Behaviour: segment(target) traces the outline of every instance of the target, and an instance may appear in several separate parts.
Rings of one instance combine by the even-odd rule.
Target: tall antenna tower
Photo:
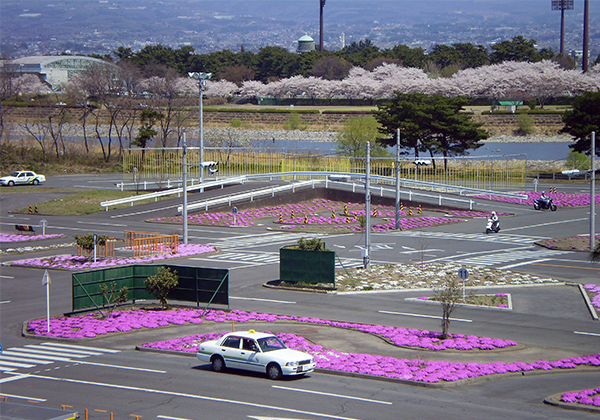
[[[564,10],[574,10],[574,0],[552,0],[552,10],[561,10],[561,19],[560,42],[560,55],[564,56]]]
[[[323,25],[324,27],[323,20],[323,11],[326,1],[327,0],[320,0],[320,34],[319,45],[319,49],[321,52],[324,51],[324,30]]]

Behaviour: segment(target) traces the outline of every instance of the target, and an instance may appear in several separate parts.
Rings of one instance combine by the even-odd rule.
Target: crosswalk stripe
[[[547,238],[536,236],[518,235],[501,233],[492,235],[487,235],[483,233],[479,234],[439,232],[413,231],[402,231],[393,233],[396,236],[413,237],[434,238],[450,240],[454,240],[456,239],[474,241],[499,243],[520,244],[531,244],[537,241],[542,240]]]
[[[58,362],[77,363],[92,363],[72,359],[81,359],[93,356],[119,353],[119,350],[105,349],[93,347],[64,344],[60,343],[45,342],[40,345],[35,345],[29,344],[22,347],[12,347],[5,350],[0,354],[0,371],[12,371],[21,368],[31,368],[37,365],[46,365]]]
[[[89,357],[86,355],[77,355],[61,353],[40,350],[28,348],[22,349],[24,348],[10,348],[9,350],[21,352],[26,355],[31,356],[31,353],[35,354],[39,354],[51,356],[66,357],[82,358]]]
[[[210,244],[220,249],[231,249],[266,244],[271,245],[289,242],[291,243],[295,243],[302,237],[306,236],[306,234],[300,233],[287,233],[274,232],[265,234],[253,236],[232,238],[228,238],[222,241],[217,241]],[[322,234],[310,234],[314,237],[322,237],[327,236]]]
[[[28,364],[15,362],[3,361],[1,362],[3,366],[13,367],[20,368],[30,368],[36,366],[33,364]]]
[[[102,353],[88,351],[76,350],[67,349],[61,348],[60,351],[66,353],[70,355],[73,355],[73,357],[84,357],[88,355],[99,355]],[[39,349],[47,350],[49,346],[35,345],[25,345],[26,348]],[[56,349],[49,349],[54,351]]]
[[[45,360],[28,358],[16,357],[15,357],[8,355],[3,354],[1,355],[0,356],[0,361],[2,360],[15,361],[19,361],[27,363],[46,364],[51,364],[54,362]]]
[[[76,349],[92,351],[95,352],[112,353],[112,354],[121,352],[118,350],[100,348],[84,346],[64,344],[60,343],[48,342],[44,342],[43,345],[48,346],[64,348]]]
[[[464,259],[456,258],[446,258],[446,260],[450,260],[464,264],[475,265],[490,266],[510,262],[524,260],[533,260],[541,258],[562,255],[566,253],[565,251],[559,251],[553,250],[542,249],[538,250],[520,250],[517,252],[508,251],[508,252],[497,253],[492,255],[485,255],[463,258]],[[445,260],[443,258],[439,260]]]
[[[63,357],[42,355],[31,353],[19,351],[19,349],[14,349],[17,351],[13,351],[5,350],[2,354],[9,355],[20,356],[24,356],[37,359],[56,361],[63,361],[68,362],[72,361],[71,359]]]

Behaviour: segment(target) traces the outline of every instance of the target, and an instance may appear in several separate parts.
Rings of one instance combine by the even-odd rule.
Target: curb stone
[[[562,393],[558,393],[547,397],[543,401],[544,403],[550,405],[570,410],[579,410],[592,412],[596,413],[600,413],[600,407],[589,406],[577,403],[568,403],[561,401]]]

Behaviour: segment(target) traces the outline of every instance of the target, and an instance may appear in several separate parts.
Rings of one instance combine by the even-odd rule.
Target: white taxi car
[[[46,181],[45,175],[37,174],[32,171],[15,171],[9,175],[0,178],[0,185],[6,186],[23,185],[31,184],[32,185],[37,185]]]
[[[233,368],[266,373],[270,379],[279,379],[284,375],[303,375],[314,371],[316,364],[313,356],[306,353],[290,349],[275,335],[250,330],[246,331],[228,333],[219,339],[205,342],[199,345],[196,358],[204,362],[211,363],[214,371],[221,372],[228,368]]]

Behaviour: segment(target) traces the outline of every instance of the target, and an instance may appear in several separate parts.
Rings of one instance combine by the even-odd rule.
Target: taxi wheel
[[[39,184],[39,182],[36,178],[35,181],[34,179],[32,183],[34,186]]]
[[[8,182],[8,186],[12,186],[10,187],[14,186],[14,180],[13,182],[12,180]]]
[[[267,366],[267,374],[269,378],[273,380],[277,380],[281,379],[282,375],[282,372],[280,367],[276,363],[272,363]]]
[[[217,356],[212,359],[212,369],[216,372],[223,372],[225,369],[225,365],[223,359],[219,356]]]

